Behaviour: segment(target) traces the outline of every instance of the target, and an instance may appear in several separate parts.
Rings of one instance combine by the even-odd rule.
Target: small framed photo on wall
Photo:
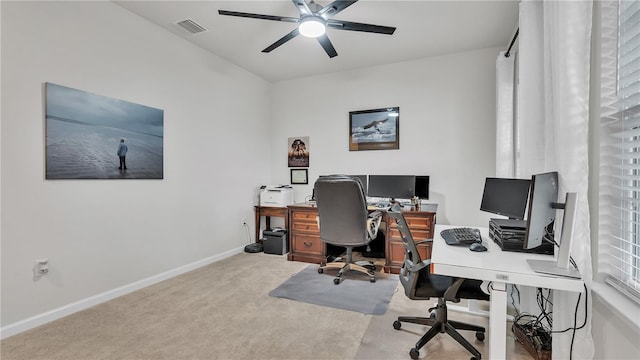
[[[291,169],[290,172],[291,172],[290,177],[290,183],[293,184],[308,184],[308,169]]]
[[[309,150],[310,150],[309,143],[309,136],[302,136],[298,137],[288,137],[288,167],[309,167],[309,159],[310,155]]]

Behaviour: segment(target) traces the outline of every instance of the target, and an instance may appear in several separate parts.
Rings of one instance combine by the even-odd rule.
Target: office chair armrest
[[[417,245],[429,242],[431,242],[434,240],[432,239],[424,239],[426,240],[422,240],[414,243]]]
[[[380,211],[374,211],[368,215],[367,224],[367,229],[370,239],[372,240],[376,238],[377,234],[382,218],[382,212]]]
[[[459,298],[457,296],[459,289],[465,280],[464,278],[457,278],[453,284],[445,291],[443,298],[447,301],[455,302],[459,302]]]

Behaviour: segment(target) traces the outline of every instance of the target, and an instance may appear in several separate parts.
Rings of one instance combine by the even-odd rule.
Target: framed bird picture
[[[389,107],[389,108],[355,111],[349,112],[350,123],[349,130],[349,151],[372,150],[378,150],[399,149],[399,107]]]

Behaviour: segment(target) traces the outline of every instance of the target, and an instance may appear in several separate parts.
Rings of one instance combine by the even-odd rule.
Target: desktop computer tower
[[[490,219],[489,226],[489,235],[491,239],[500,246],[503,251],[523,252],[540,254],[553,255],[554,253],[554,244],[549,241],[543,241],[542,245],[532,249],[524,249],[524,242],[526,230],[526,223],[521,220]],[[549,235],[545,235],[546,239]]]

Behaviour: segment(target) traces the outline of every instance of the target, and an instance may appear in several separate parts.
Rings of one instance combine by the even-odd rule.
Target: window
[[[605,281],[630,297],[640,303],[640,1],[621,1],[619,2],[601,2],[602,6],[602,54],[600,166],[600,209],[598,273]]]

